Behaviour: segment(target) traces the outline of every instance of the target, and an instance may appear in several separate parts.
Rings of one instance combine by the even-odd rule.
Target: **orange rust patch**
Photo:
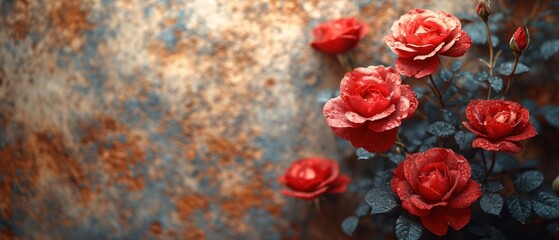
[[[12,35],[16,40],[20,40],[24,39],[27,35],[30,29],[31,25],[31,20],[32,18],[30,6],[28,0],[17,0],[14,4],[13,9],[7,19],[7,24],[12,33]]]
[[[162,233],[162,228],[161,224],[157,221],[155,221],[151,223],[150,228],[151,233],[155,235],[158,235]]]
[[[193,213],[197,210],[201,210],[203,211],[207,210],[209,202],[208,197],[203,195],[193,194],[194,195],[189,195],[182,197],[177,201],[177,205],[179,214],[179,217],[184,220],[187,220],[190,216]]]
[[[73,41],[83,36],[83,33],[87,30],[93,28],[94,25],[87,20],[88,15],[86,10],[81,8],[80,1],[66,0],[56,7],[49,13],[49,17],[51,21],[53,26],[57,31],[57,39],[59,43],[63,45],[68,44],[72,44]]]
[[[279,216],[281,213],[281,206],[272,202],[275,195],[276,194],[274,190],[264,184],[265,182],[261,173],[252,178],[248,184],[234,189],[230,197],[221,201],[220,205],[226,214],[226,223],[233,229],[239,232],[245,232],[248,228],[244,223],[243,216],[247,213],[250,208],[261,208],[265,209],[275,216]]]
[[[105,171],[109,177],[111,183],[115,183],[126,187],[131,191],[138,191],[144,189],[145,184],[143,176],[134,172],[133,168],[141,162],[145,161],[145,153],[146,139],[139,135],[133,133],[122,124],[108,116],[102,115],[97,118],[101,124],[99,126],[85,123],[79,124],[86,133],[80,140],[81,144],[96,143],[108,143],[109,147],[99,148],[98,153],[103,163]],[[122,141],[115,136],[124,135],[126,140]]]

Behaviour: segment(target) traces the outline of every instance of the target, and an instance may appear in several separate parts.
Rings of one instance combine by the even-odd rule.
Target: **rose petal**
[[[370,152],[384,152],[390,150],[394,144],[396,140],[396,136],[398,131],[398,128],[393,129],[381,132],[375,132],[370,130],[365,126],[358,128],[332,128],[332,129],[336,135],[346,140],[350,141],[355,148],[363,148]]]
[[[350,111],[346,106],[344,101],[339,97],[330,99],[324,106],[323,109],[323,114],[326,118],[326,120],[329,126],[337,128],[356,127],[363,125],[363,122],[359,123],[353,122],[347,118],[346,113]]]
[[[351,181],[349,177],[345,175],[339,175],[337,179],[330,184],[328,191],[326,192],[327,194],[340,193],[345,191],[350,181]]]
[[[435,57],[428,58],[424,60],[414,60],[410,58],[403,58],[399,57],[395,63],[396,70],[401,74],[409,77],[420,78],[426,76],[435,72],[438,68],[440,63],[439,58],[435,56]]]
[[[294,191],[283,189],[280,192],[285,195],[287,196],[299,198],[307,200],[311,200],[324,193],[328,190],[328,187],[324,187],[312,192],[302,192]]]
[[[456,57],[463,56],[467,50],[471,47],[472,43],[472,42],[466,31],[461,30],[460,32],[460,36],[458,40],[454,45],[454,46],[446,51],[441,53],[441,55],[452,57]]]
[[[445,206],[448,204],[445,202],[439,202],[431,204],[427,203],[424,201],[422,199],[419,195],[412,195],[410,199],[414,206],[422,210],[430,210],[435,207],[440,206]]]
[[[428,215],[421,217],[421,221],[426,228],[434,234],[438,236],[445,236],[448,230],[448,224],[456,230],[463,228],[470,220],[471,212],[470,208],[457,209],[444,207],[437,207],[432,210]]]
[[[519,141],[527,139],[535,136],[536,134],[537,136],[537,132],[534,126],[530,123],[517,135],[504,137],[502,140],[507,141]]]
[[[468,207],[474,202],[482,195],[481,188],[479,184],[473,180],[469,180],[466,186],[462,190],[462,191],[455,194],[454,194],[448,202],[448,206],[452,208],[464,208]]]
[[[520,152],[522,150],[522,146],[519,142],[513,141],[503,141],[499,140],[493,141],[489,139],[480,137],[474,139],[472,143],[472,147],[477,148],[481,148],[485,149],[489,151],[503,151],[513,153],[515,154]]]

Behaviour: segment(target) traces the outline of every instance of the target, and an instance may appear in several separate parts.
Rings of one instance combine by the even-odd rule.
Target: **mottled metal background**
[[[320,103],[315,100],[321,89],[336,88],[343,73],[334,58],[315,51],[309,47],[311,29],[320,22],[344,16],[355,16],[367,22],[371,28],[360,47],[353,51],[355,62],[362,66],[392,60],[381,40],[394,20],[414,7],[453,11],[469,9],[472,14],[476,2],[391,0],[321,1],[137,0],[2,0],[0,11],[0,239],[202,239],[222,239],[343,238],[338,226],[341,219],[351,213],[325,213],[321,216],[301,200],[287,199],[278,192],[277,176],[296,158],[315,155],[339,159],[352,149],[336,142],[322,115]],[[351,208],[351,192],[331,201],[340,212]]]

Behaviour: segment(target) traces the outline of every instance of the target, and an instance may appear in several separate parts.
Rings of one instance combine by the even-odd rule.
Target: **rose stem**
[[[493,76],[493,69],[495,64],[494,62],[494,58],[492,40],[490,32],[490,28],[488,22],[489,21],[484,21],[485,25],[486,32],[488,44],[489,46],[489,53],[490,57],[489,66],[489,75],[492,76]],[[488,101],[490,98],[492,89],[490,85],[489,88],[487,97]]]
[[[345,72],[349,72],[353,70],[353,69],[350,62],[348,55],[345,53],[341,53],[343,54],[337,54],[337,59],[339,63]]]
[[[427,75],[429,76],[430,81],[433,86],[435,90],[435,94],[436,94],[438,98],[442,109],[446,108],[445,107],[442,94],[441,93],[434,81],[431,74]]]
[[[485,172],[487,173],[487,166],[486,161],[486,160],[483,149],[480,149],[481,156],[482,160],[482,164]],[[487,176],[487,174],[486,175],[484,179],[484,181],[486,180]]]
[[[519,55],[518,57],[515,53],[515,58],[512,70],[509,76],[508,77],[507,85],[505,90],[502,95],[504,97],[508,92],[511,84],[514,78],[514,73],[517,67],[519,59]]]
[[[495,165],[496,157],[496,151],[492,151],[492,157],[491,164],[489,170],[486,174],[484,182],[487,180],[488,175],[492,172]]]
[[[398,136],[400,135],[397,135],[397,139],[395,143],[395,144],[403,150],[405,154],[408,154],[409,152],[405,144],[403,143],[402,142],[400,137]]]

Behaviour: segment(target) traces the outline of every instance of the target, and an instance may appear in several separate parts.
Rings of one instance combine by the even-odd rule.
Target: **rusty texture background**
[[[415,6],[451,12],[474,8],[476,2],[391,0],[321,1],[272,0],[268,1],[186,0],[2,0],[0,11],[0,239],[233,239],[342,238],[338,223],[348,214],[327,220],[310,221],[307,203],[281,196],[276,179],[291,162],[300,157],[315,155],[338,159],[351,148],[336,141],[322,116],[321,105],[315,98],[322,89],[336,87],[343,73],[334,58],[315,51],[309,47],[311,29],[320,22],[344,16],[355,16],[369,24],[370,30],[359,47],[352,52],[355,61],[360,67],[392,60],[381,40],[395,19]],[[331,204],[348,205],[342,197]]]

